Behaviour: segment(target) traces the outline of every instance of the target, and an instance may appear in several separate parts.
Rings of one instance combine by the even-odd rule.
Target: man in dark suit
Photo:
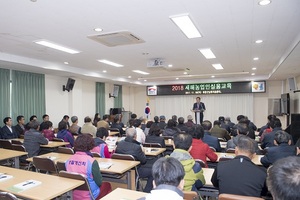
[[[138,167],[138,171],[141,178],[147,178],[147,183],[145,189],[144,187],[144,192],[148,192],[149,193],[152,189],[153,188],[152,183],[153,181],[152,174],[151,170],[153,163],[147,163],[147,159],[143,150],[139,142],[136,141],[137,133],[135,128],[128,128],[126,131],[126,138],[122,141],[119,142],[116,149],[116,153],[123,154],[127,154],[131,155],[136,159],[134,160],[140,161],[141,164]]]
[[[195,120],[196,124],[200,124],[201,125],[203,121],[204,114],[203,113],[206,109],[204,103],[199,101],[202,99],[199,97],[196,98],[196,103],[194,103],[192,111],[195,112]],[[200,113],[200,117],[199,119],[199,115]]]
[[[20,115],[18,117],[17,115],[17,120],[18,124],[14,126],[15,131],[19,137],[22,135],[24,135],[25,131],[25,120],[24,116]]]
[[[265,183],[267,175],[266,169],[260,167],[255,165],[251,160],[255,154],[255,141],[247,136],[240,135],[238,141],[237,146],[235,150],[236,157],[234,159],[227,161],[219,162],[212,176],[211,181],[215,187],[219,189],[220,194],[224,193],[248,196],[259,197],[266,194],[267,188]]]
[[[210,135],[210,131],[212,128],[212,123],[210,121],[206,120],[204,122],[203,120],[202,126],[204,130],[204,136],[202,140],[203,142],[207,144],[211,147],[216,148],[214,149],[218,152],[221,152],[222,149],[221,148],[218,138],[215,137]]]
[[[12,128],[12,119],[10,117],[6,117],[5,119],[4,117],[3,123],[6,125],[2,127],[1,134],[1,138],[4,139],[9,139],[18,138],[18,134],[15,131],[13,126]]]
[[[276,146],[267,148],[267,153],[261,158],[261,162],[266,168],[273,164],[276,161],[282,158],[284,158],[290,156],[294,156],[296,155],[296,151],[295,146],[290,146],[291,142],[290,138],[291,138],[289,134],[284,131],[278,131],[275,133],[274,142]]]
[[[265,136],[263,133],[262,137],[263,136],[261,147],[261,148],[265,149],[263,148],[275,146],[274,141],[275,134],[277,131],[281,131],[282,130],[281,125],[282,127],[280,119],[276,118],[274,120],[270,121],[270,127],[272,131],[270,133],[266,133]]]

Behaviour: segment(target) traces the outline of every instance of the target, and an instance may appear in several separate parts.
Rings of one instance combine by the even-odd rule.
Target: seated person
[[[92,124],[92,119],[88,116],[84,118],[84,123],[82,127],[81,128],[79,133],[87,134],[91,134],[94,137],[96,137],[97,128]]]
[[[24,116],[20,115],[18,116],[17,117],[17,122],[18,124],[14,126],[15,131],[19,137],[22,136],[24,136],[25,130],[25,120]],[[1,126],[0,128],[1,130]]]
[[[11,118],[10,117],[6,117],[3,119],[3,123],[5,124],[1,129],[1,133],[0,138],[3,139],[9,139],[18,138],[19,136],[17,132],[16,132],[14,127],[12,125],[13,123]]]
[[[117,114],[114,119],[114,121],[111,126],[111,128],[117,128],[119,131],[121,136],[125,134],[125,131],[123,129],[124,126],[122,122],[121,124],[121,118],[120,120],[121,116],[118,114]]]
[[[105,141],[109,134],[107,129],[103,127],[102,127],[98,129],[96,133],[96,138],[94,138],[95,147],[90,151],[93,152],[99,153],[102,158],[110,158],[111,156],[110,152],[109,151],[108,147]]]
[[[65,142],[69,142],[69,144],[65,146],[71,148],[74,146],[74,140],[73,135],[69,132],[67,128],[68,126],[67,127],[67,122],[62,120],[62,121],[59,122],[58,129],[59,130],[57,134],[57,138],[63,139]]]
[[[218,138],[215,137],[210,135],[210,131],[212,127],[212,123],[210,121],[206,120],[204,120],[202,124],[202,126],[204,130],[204,136],[202,140],[205,143],[209,145],[209,146],[214,148],[217,152],[221,152],[222,149],[221,148]]]
[[[163,149],[164,148],[166,147],[165,143],[165,139],[162,137],[160,137],[161,132],[162,132],[160,128],[154,124],[155,125],[152,125],[149,131],[149,133],[146,137],[145,143],[146,142],[147,143],[159,143]]]
[[[159,119],[158,127],[159,125],[160,129],[164,130],[162,129],[166,129],[165,128],[167,124],[165,122],[166,119],[164,115],[161,115]],[[155,118],[154,119],[155,121]]]
[[[146,137],[142,129],[141,128],[141,120],[137,119],[136,118],[133,122],[133,126],[135,127],[137,134],[137,136],[136,141],[137,141],[142,144],[146,143],[145,142],[145,139]]]
[[[231,194],[242,195],[247,196],[260,197],[266,193],[267,191],[265,183],[267,174],[265,169],[261,167],[255,165],[251,160],[255,154],[255,141],[247,136],[240,135],[238,139],[237,144],[235,151],[236,156],[234,159],[227,161],[219,162],[212,176],[211,181],[215,187],[219,189],[220,194],[224,193]]]
[[[167,126],[165,128],[163,134],[163,136],[173,136],[178,133],[180,132],[180,128],[179,130],[176,126],[176,122],[174,120],[170,119],[171,120],[168,120]]]
[[[70,132],[74,135],[78,135],[79,133],[80,131],[81,133],[81,128],[78,124],[78,117],[76,116],[72,116],[71,119],[72,124],[69,129]]]
[[[178,119],[178,123],[177,128],[181,130],[181,131],[188,132],[188,128],[185,124],[184,122],[184,118],[183,117],[179,117]]]
[[[268,188],[271,193],[274,200],[299,200],[300,177],[300,158],[295,156],[291,157],[289,157],[281,159],[275,162],[272,167],[270,167],[268,171],[267,184]]]
[[[102,177],[99,166],[98,162],[94,159],[90,153],[90,151],[94,146],[94,142],[92,137],[88,134],[81,134],[76,138],[74,146],[75,154],[70,157],[66,162],[66,170],[69,172],[74,172],[79,173],[85,175],[88,181],[92,194],[95,199],[101,194],[109,192],[104,190],[109,188],[100,187],[102,184]],[[90,195],[89,191],[79,190],[74,189],[73,192],[73,199],[76,200],[92,199]],[[87,164],[81,164],[85,162]]]
[[[280,119],[276,118],[272,119],[274,120],[271,120],[269,125],[270,125],[271,130],[272,131],[266,134],[264,134],[264,136],[262,140],[261,141],[261,148],[264,149],[268,147],[270,147],[275,146],[274,141],[275,134],[277,131],[281,131],[282,129],[282,125]]]
[[[213,136],[219,138],[225,139],[227,141],[231,139],[230,135],[229,134],[226,129],[222,128],[221,127],[221,122],[219,120],[215,120],[213,126],[213,127],[210,132],[211,132],[211,136]]]
[[[154,163],[154,164],[152,168],[152,175],[154,179],[153,184],[154,189],[152,191],[151,189],[151,194],[149,194],[145,197],[138,199],[141,200],[163,200],[167,199],[178,200],[183,200],[183,196],[184,196],[183,192],[182,192],[184,184],[184,178],[185,172],[182,165],[177,159],[170,157],[164,157],[159,159]]]
[[[105,114],[104,116],[103,114],[103,119],[98,122],[97,123],[97,129],[101,128],[102,127],[106,128],[108,131],[109,127],[109,122],[108,124],[109,119],[109,115]]]
[[[192,148],[190,152],[191,156],[195,159],[199,159],[203,161],[207,167],[207,159],[208,157],[210,161],[215,162],[217,161],[218,157],[216,153],[205,143],[202,140],[202,139],[204,135],[204,131],[201,125],[196,125],[195,128],[190,129],[188,133],[193,136],[192,144]]]
[[[180,133],[175,135],[174,138],[174,149],[173,153],[170,154],[170,156],[179,160],[183,166],[185,171],[184,182],[185,182],[184,187],[184,191],[196,191],[200,188],[205,184],[205,180],[204,178],[203,171],[199,163],[195,162],[195,161],[189,152],[191,151],[192,147],[192,137],[191,135],[187,133],[182,132]]]
[[[290,146],[291,142],[290,138],[291,138],[289,134],[284,131],[278,131],[275,133],[274,144],[277,146],[267,148],[267,150],[266,154],[262,157],[260,161],[266,168],[273,164],[276,161],[282,158],[284,158],[290,156],[294,156],[296,155],[296,151],[295,146]]]
[[[38,121],[32,120],[34,121],[30,121],[29,125],[27,126],[31,128],[26,132],[25,133],[24,138],[24,142],[23,144],[26,149],[26,150],[28,153],[28,157],[38,156],[41,150],[40,147],[40,145],[44,145],[48,144],[48,139],[45,138],[39,131],[40,126],[39,128],[40,123]]]
[[[45,137],[50,141],[52,141],[55,136],[54,134],[53,127],[53,123],[50,121],[45,121],[44,123],[44,127],[42,131],[41,131],[44,136]]]
[[[135,128],[129,128],[127,129],[126,130],[126,138],[118,143],[117,147],[115,152],[121,154],[127,154],[131,155],[136,159],[134,160],[140,161],[140,164],[137,168],[140,177],[143,178],[147,178],[147,183],[145,189],[144,187],[144,192],[148,192],[149,193],[152,189],[153,188],[152,183],[153,179],[152,177],[151,170],[153,163],[147,163],[147,159],[143,150],[142,146],[140,146],[140,143],[136,141],[137,134]]]
[[[154,122],[152,121],[148,121],[146,124],[146,126],[144,132],[146,136],[148,136],[150,128],[151,128],[152,124],[154,124]]]

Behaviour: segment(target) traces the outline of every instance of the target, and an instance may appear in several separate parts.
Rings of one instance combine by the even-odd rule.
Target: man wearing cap
[[[184,124],[189,128],[196,126],[195,125],[193,121],[193,119],[192,115],[188,115],[187,118],[188,121]]]
[[[165,122],[166,119],[164,115],[161,115],[160,118],[160,123],[159,121],[158,126],[161,128],[159,129],[164,129],[165,128],[167,124]]]
[[[196,103],[194,103],[192,111],[195,113],[195,120],[196,124],[200,124],[201,125],[203,121],[204,114],[203,114],[206,109],[204,103],[199,101],[202,99],[199,97],[196,98]]]

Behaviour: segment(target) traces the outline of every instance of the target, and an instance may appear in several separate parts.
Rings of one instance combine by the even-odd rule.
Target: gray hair
[[[78,119],[78,117],[76,116],[72,116],[71,119],[72,123],[75,123]]]
[[[129,137],[133,138],[134,137],[137,135],[136,129],[134,128],[129,128],[127,129],[126,130],[126,136]]]
[[[256,145],[255,141],[247,136],[243,135],[236,136],[238,137],[237,145],[238,149],[244,152],[248,152],[249,153],[254,154],[256,149]]]

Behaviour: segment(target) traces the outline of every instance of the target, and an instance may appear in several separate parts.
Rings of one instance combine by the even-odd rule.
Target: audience
[[[73,136],[69,131],[67,128],[67,123],[64,121],[60,121],[62,122],[59,122],[58,126],[58,130],[59,130],[57,134],[57,138],[62,139],[66,142],[69,142],[69,144],[65,146],[71,148],[74,146],[74,140]]]
[[[177,128],[181,130],[181,131],[188,132],[188,128],[184,123],[184,118],[183,117],[179,117],[178,119],[178,123]]]
[[[97,123],[97,129],[101,128],[102,127],[106,128],[108,131],[109,127],[109,122],[108,124],[109,119],[109,115],[105,114],[104,116],[103,114],[103,119],[98,122]]]
[[[24,138],[24,142],[23,144],[26,149],[26,150],[28,153],[28,157],[38,156],[41,150],[40,147],[40,145],[44,145],[48,144],[48,140],[39,132],[40,124],[38,121],[33,120],[29,123],[28,127],[30,127],[30,129],[25,133]]]
[[[218,119],[221,124],[220,127],[224,129],[229,133],[230,133],[230,129],[229,125],[225,123],[225,117],[224,116],[220,116]]]
[[[98,113],[97,112],[94,116],[93,124],[96,128],[97,127],[97,123],[101,120],[100,114]]]
[[[160,116],[160,120],[158,124],[158,125],[160,128],[160,129],[164,130],[167,124],[165,122],[166,119],[164,115],[162,115]]]
[[[162,134],[164,136],[174,136],[176,134],[180,132],[180,128],[179,130],[176,126],[176,122],[175,124],[174,120],[170,119],[171,120],[168,120],[167,126],[165,128]]]
[[[52,141],[55,137],[53,129],[53,123],[50,121],[45,121],[44,124],[44,130],[43,128],[42,133],[44,136],[46,138],[50,141]]]
[[[231,138],[228,132],[224,129],[219,126],[221,125],[220,121],[216,120],[215,119],[213,126],[214,127],[210,130],[211,136],[213,136],[217,138],[221,138],[226,140],[227,141],[231,139]]]
[[[263,148],[275,146],[274,141],[275,134],[277,131],[281,131],[282,130],[281,125],[282,127],[280,119],[276,118],[275,119],[270,121],[270,127],[272,131],[264,135],[263,140],[262,138],[261,148]]]
[[[126,138],[118,143],[117,147],[115,152],[118,153],[123,154],[127,154],[131,155],[136,159],[134,160],[140,161],[140,164],[137,169],[140,177],[143,178],[147,178],[147,183],[144,189],[144,192],[148,192],[149,193],[152,189],[152,183],[153,179],[152,177],[151,170],[153,163],[149,162],[147,164],[147,159],[144,152],[142,147],[140,146],[139,142],[136,141],[137,134],[135,129],[133,128],[128,128],[126,131]],[[153,161],[155,161],[154,158]]]
[[[114,122],[112,123],[111,128],[117,128],[122,136],[123,134],[124,136],[125,132],[123,129],[124,125],[125,124],[121,123],[120,119],[121,121],[121,116],[118,114],[117,114],[114,119]]]
[[[9,117],[5,117],[3,120],[4,125],[1,129],[1,133],[0,138],[3,139],[10,139],[17,138],[19,137],[18,132],[16,132],[14,127],[12,125],[13,123],[11,118]]]
[[[174,158],[175,158],[180,161],[183,166],[185,171],[184,182],[184,191],[196,191],[200,188],[205,184],[205,180],[204,178],[203,171],[199,163],[195,162],[195,161],[189,152],[191,151],[192,147],[192,137],[190,134],[184,133],[179,133],[174,136],[174,151],[169,155]]]
[[[215,187],[219,189],[220,194],[224,193],[231,194],[242,195],[247,196],[260,197],[266,193],[267,189],[265,183],[267,174],[265,169],[261,167],[255,165],[251,160],[255,154],[255,141],[247,136],[240,135],[238,139],[237,144],[235,151],[236,157],[231,160],[227,161],[219,162],[212,176],[211,181]]]
[[[105,141],[109,134],[107,129],[103,127],[102,127],[98,129],[96,134],[96,138],[94,138],[95,147],[91,150],[91,152],[95,152],[99,154],[102,158],[110,158],[111,156],[110,152],[109,151],[108,147]]]
[[[204,136],[202,140],[205,143],[209,145],[209,146],[214,148],[217,152],[221,152],[222,149],[221,148],[218,138],[214,137],[210,135],[210,131],[212,127],[212,123],[210,121],[206,120],[204,120],[202,124],[202,126],[204,130]]]
[[[162,131],[159,127],[154,124],[155,125],[152,125],[149,131],[149,133],[146,137],[146,138],[145,142],[148,143],[156,143],[160,144],[162,148],[163,148],[167,147],[165,145],[165,141],[163,137],[160,137],[160,135],[162,132]]]
[[[172,118],[171,118],[175,123],[177,127],[178,124],[177,119],[177,115],[172,115]]]
[[[195,122],[194,124],[192,115],[188,115],[187,117],[187,121],[188,120],[185,124],[188,128],[193,127],[195,126]]]
[[[133,123],[134,126],[136,130],[137,134],[136,141],[142,144],[144,144],[145,143],[145,139],[146,137],[142,129],[141,128],[141,120],[137,119],[135,119]]]
[[[63,121],[67,123],[67,129],[71,128],[70,127],[69,120],[69,116],[68,115],[64,115],[62,120],[60,121]]]
[[[71,119],[72,124],[69,129],[69,131],[70,131],[72,135],[77,135],[81,132],[81,128],[78,124],[78,117],[76,116],[72,116]]]
[[[154,124],[158,126],[159,122],[159,118],[160,117],[156,116],[154,118]]]
[[[230,130],[230,133],[232,129],[235,124],[232,122],[231,121],[230,117],[225,117],[225,124],[229,126]]]
[[[81,130],[80,132],[84,134],[90,134],[94,137],[96,137],[97,128],[92,124],[92,119],[88,116],[84,118],[84,123],[82,127],[81,126]]]
[[[25,125],[24,127],[25,123],[25,119],[23,115],[19,115],[18,117],[17,115],[17,125],[14,126],[15,131],[18,136],[21,137],[19,136],[24,136],[25,130]]]
[[[150,128],[151,128],[152,124],[154,124],[154,122],[152,121],[148,121],[146,125],[146,127],[144,131],[144,133],[147,137],[148,136]]]
[[[216,162],[218,158],[217,154],[207,145],[209,144],[204,143],[202,140],[204,136],[204,130],[202,126],[198,125],[194,126],[196,127],[190,129],[188,133],[192,135],[193,137],[192,144],[192,148],[190,152],[191,156],[195,159],[199,159],[203,161],[207,168],[207,159],[208,157],[211,162]]]
[[[259,136],[260,136],[266,131],[267,132],[271,132],[270,125],[270,121],[274,120],[276,117],[275,115],[271,114],[272,115],[268,115],[267,120],[268,120],[267,124],[261,127],[259,132]]]
[[[300,181],[300,157],[292,156],[294,157],[291,157],[283,158],[275,162],[273,166],[269,168],[268,172],[267,183],[268,188],[272,195],[274,200],[298,200],[300,199],[299,195]]]
[[[144,132],[146,127],[147,119],[143,117],[140,117],[139,120],[141,120],[141,128],[143,131]]]
[[[165,157],[158,159],[154,164],[152,168],[153,184],[154,189],[152,191],[151,189],[151,194],[149,194],[145,197],[138,199],[141,200],[164,200],[168,199],[177,200],[183,200],[183,196],[184,196],[182,191],[184,186],[184,180],[185,172],[182,165],[178,160],[171,157]]]
[[[93,158],[89,151],[94,147],[94,142],[92,138],[89,134],[81,134],[76,138],[74,146],[75,154],[70,157],[66,162],[66,168],[68,172],[74,172],[79,173],[85,175],[88,181],[91,192],[92,192],[93,198],[91,198],[89,191],[83,190],[73,190],[73,199],[75,200],[94,199],[98,199],[99,195],[104,193],[107,194],[111,189],[109,184],[102,184],[102,177],[99,166],[98,162]],[[85,162],[87,164],[81,164]]]
[[[32,115],[29,120],[30,120],[25,126],[25,130],[29,130],[30,128],[29,124],[31,123],[29,122],[35,121],[33,120],[37,121],[37,116],[36,115]]]
[[[39,131],[43,131],[45,128],[45,122],[49,121],[49,115],[45,114],[42,116],[43,121],[40,125],[40,127]]]
[[[263,165],[263,166],[268,167],[274,163],[276,161],[282,158],[284,158],[290,156],[295,156],[296,154],[296,150],[295,146],[290,146],[291,142],[291,136],[287,133],[284,131],[278,131],[275,133],[274,142],[275,146],[267,148],[266,150],[267,150],[266,154],[262,157],[260,161]]]

